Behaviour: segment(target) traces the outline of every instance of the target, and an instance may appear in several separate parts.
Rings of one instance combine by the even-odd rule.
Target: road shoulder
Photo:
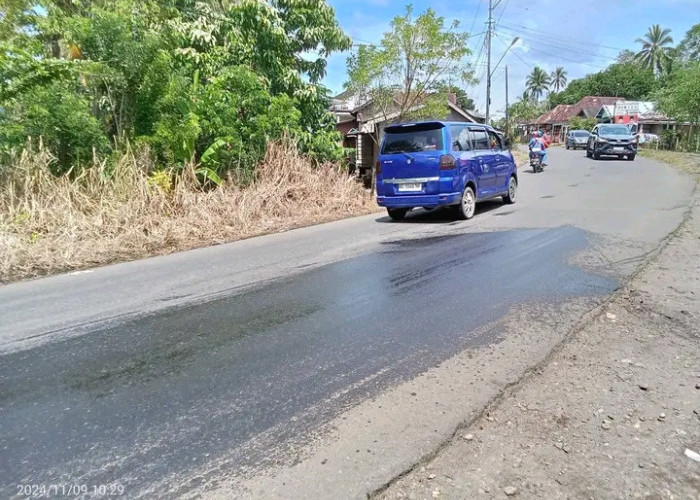
[[[460,433],[432,459],[421,464],[374,496],[382,498],[541,498],[697,498],[700,493],[700,464],[688,455],[700,452],[700,277],[700,207],[697,195],[691,214],[656,258],[604,307],[597,318],[572,337],[541,369],[535,372],[511,396],[502,400]]]

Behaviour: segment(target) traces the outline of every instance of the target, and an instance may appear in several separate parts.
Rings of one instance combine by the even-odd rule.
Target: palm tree
[[[541,67],[535,67],[530,75],[526,78],[526,88],[530,95],[534,100],[538,100],[549,88],[551,81],[547,73]]]
[[[555,71],[552,72],[550,76],[551,80],[551,84],[553,88],[554,92],[558,92],[566,86],[567,82],[567,73],[563,67],[557,67]]]
[[[671,53],[672,49],[669,45],[673,43],[673,39],[670,35],[671,29],[662,29],[657,23],[649,28],[648,32],[644,36],[644,38],[637,38],[636,43],[642,43],[642,50],[636,54],[636,59],[642,63],[644,67],[652,70],[657,76],[666,69],[671,59]]]

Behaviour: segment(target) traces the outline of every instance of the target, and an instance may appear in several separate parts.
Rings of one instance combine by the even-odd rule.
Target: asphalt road
[[[14,496],[20,485],[86,485],[90,494],[95,486],[120,484],[129,497],[185,495],[216,484],[218,479],[285,463],[289,443],[302,447],[317,428],[351,409],[467,349],[491,344],[498,339],[483,328],[522,303],[560,304],[581,296],[603,300],[681,220],[695,183],[661,165],[639,157],[636,162],[587,160],[582,153],[555,149],[544,174],[522,172],[518,203],[510,207],[494,201],[480,206],[473,221],[457,222],[448,213],[415,211],[405,223],[392,223],[380,214],[220,246],[7,286],[0,287],[0,497]]]

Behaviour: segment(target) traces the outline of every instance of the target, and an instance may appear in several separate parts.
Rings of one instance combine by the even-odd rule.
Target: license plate
[[[621,152],[625,150],[624,149],[623,147],[614,147],[613,150],[617,152]]]
[[[421,191],[422,189],[422,184],[420,183],[406,183],[402,184],[398,184],[398,192],[415,191]]]

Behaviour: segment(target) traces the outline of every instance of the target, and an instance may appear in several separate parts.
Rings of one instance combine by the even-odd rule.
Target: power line
[[[507,7],[510,0],[506,0],[506,2],[499,16],[497,21],[496,22],[496,26],[499,23]]]
[[[477,62],[480,60],[484,49],[485,43],[485,38],[482,36],[487,32],[485,31],[480,34],[481,36],[477,45],[479,48],[479,52],[477,58]]]
[[[571,46],[561,42],[551,41],[544,38],[540,38],[540,35],[534,35],[524,34],[515,30],[503,27],[507,31],[518,35],[525,40],[535,40],[538,44],[548,46],[554,49],[559,50],[567,51],[569,52],[607,60],[611,60],[611,56],[604,55],[591,52],[572,47]]]
[[[584,65],[599,70],[603,69],[608,64],[602,65],[596,65],[571,59],[568,59],[559,54],[554,54],[532,47],[528,49],[554,58],[559,58],[567,62],[574,64]]]
[[[604,68],[600,65],[595,65],[584,62],[568,59],[560,54],[553,54],[531,46],[530,45],[529,50],[540,53],[547,56],[555,58],[559,58],[567,62],[575,64],[585,65],[599,70]],[[519,59],[521,57],[514,52]],[[611,60],[614,58],[610,58],[607,60]],[[524,60],[520,60],[526,64]]]
[[[474,17],[469,31],[470,35],[473,31],[478,13],[482,4],[483,0],[479,0],[479,2],[475,11]]]
[[[508,23],[501,23],[500,26],[504,28],[517,29],[523,29],[530,32],[533,32],[539,35],[555,39],[564,41],[568,41],[572,43],[580,44],[580,40],[575,39],[556,35],[552,35],[548,33],[542,33],[541,30],[536,29],[527,27],[526,26]],[[597,44],[602,48],[606,48],[612,50],[623,51],[627,49],[611,46],[601,44]]]

